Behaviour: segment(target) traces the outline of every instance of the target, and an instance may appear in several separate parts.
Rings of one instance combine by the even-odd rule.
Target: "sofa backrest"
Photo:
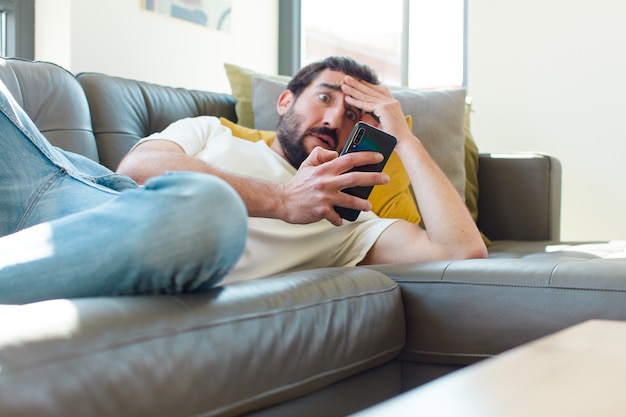
[[[26,112],[46,138],[54,145],[70,151],[82,154],[94,160],[99,161],[98,153],[92,127],[88,103],[83,90],[73,75],[58,65],[45,62],[35,62],[14,58],[0,58],[0,79],[6,86],[17,102]]]
[[[46,138],[54,145],[66,150],[84,155],[115,171],[122,158],[139,139],[161,130],[178,119],[203,115],[223,117],[236,122],[235,99],[231,94],[189,90],[158,85],[96,73],[81,73],[76,76],[54,63],[24,60],[17,58],[0,58],[0,79]]]
[[[199,91],[164,86],[96,73],[79,73],[75,77],[83,88],[89,103],[93,127],[101,163],[114,171],[123,157],[138,140],[151,134],[162,130],[176,120],[203,115],[211,115],[237,121],[234,96],[228,94]]]

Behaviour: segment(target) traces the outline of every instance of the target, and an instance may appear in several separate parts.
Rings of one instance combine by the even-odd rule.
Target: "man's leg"
[[[178,172],[151,179],[144,187],[125,191],[110,201],[94,208],[25,229],[17,233],[0,238],[0,304],[24,303],[53,298],[171,293],[205,290],[214,286],[235,264],[243,252],[247,235],[247,213],[241,200],[234,190],[220,179],[197,173]]]
[[[57,297],[67,297],[188,291],[210,287],[233,266],[243,249],[247,231],[245,208],[233,190],[220,180],[199,174],[179,173],[155,179],[146,188],[138,188],[128,177],[118,176],[93,161],[63,152],[51,146],[0,82],[0,237],[0,271],[0,303],[19,303]],[[127,189],[122,195],[116,190]]]
[[[107,187],[100,186],[94,181],[97,177],[116,177],[114,173],[93,161],[78,155],[72,155],[54,147],[48,142],[0,82],[0,237],[35,224],[57,218],[99,205],[113,198],[118,192]],[[127,185],[137,185],[128,180]]]

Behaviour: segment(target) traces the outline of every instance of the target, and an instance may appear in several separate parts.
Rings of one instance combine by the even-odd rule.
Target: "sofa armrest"
[[[532,153],[521,153],[517,154],[480,154],[478,176],[479,183],[478,216],[477,223],[481,231],[492,240],[521,240],[526,241],[549,240],[559,240],[560,230],[561,184],[561,164],[557,158],[547,155]]]

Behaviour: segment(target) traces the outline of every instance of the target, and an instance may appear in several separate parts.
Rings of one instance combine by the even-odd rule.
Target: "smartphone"
[[[371,151],[381,153],[384,157],[382,161],[376,164],[372,164],[355,167],[349,171],[374,172],[381,172],[386,164],[397,142],[395,137],[375,127],[363,122],[358,122],[353,129],[346,144],[340,154],[340,156],[348,153],[354,152]],[[343,189],[343,192],[360,197],[364,199],[368,198],[374,186],[360,186]],[[336,206],[333,208],[343,218],[350,221],[356,220],[361,211],[359,210]]]

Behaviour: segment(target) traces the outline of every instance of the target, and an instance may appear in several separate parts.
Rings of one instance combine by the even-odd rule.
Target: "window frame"
[[[0,0],[0,11],[4,13],[6,26],[0,28],[3,31],[2,38],[5,44],[3,57],[16,57],[30,60],[34,60],[34,0]]]

